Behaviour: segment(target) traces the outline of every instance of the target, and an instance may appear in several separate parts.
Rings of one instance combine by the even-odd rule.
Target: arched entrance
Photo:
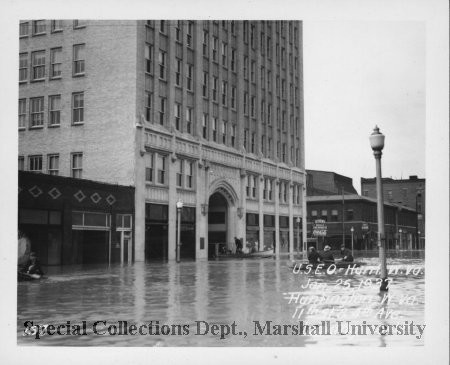
[[[228,249],[227,243],[230,239],[227,234],[228,232],[228,214],[229,208],[228,203],[223,194],[219,192],[215,192],[210,196],[208,204],[208,244],[209,242],[208,253],[209,257],[217,256],[218,253],[225,253]]]

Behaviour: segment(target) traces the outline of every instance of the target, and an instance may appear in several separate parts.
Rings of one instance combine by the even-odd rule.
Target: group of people
[[[308,260],[310,264],[325,263],[334,263],[335,261],[334,257],[331,251],[331,247],[327,244],[322,252],[318,252],[314,246],[309,247],[308,256]],[[354,259],[350,250],[346,248],[342,243],[340,253],[341,251],[341,262],[353,262]]]

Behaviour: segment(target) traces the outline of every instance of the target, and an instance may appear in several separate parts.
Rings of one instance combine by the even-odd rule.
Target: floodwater
[[[376,285],[378,274],[371,272],[347,272],[343,270],[332,273],[320,272],[293,272],[289,258],[228,259],[224,260],[174,263],[159,263],[155,262],[110,266],[70,266],[47,269],[49,278],[39,281],[18,283],[18,302],[17,337],[19,345],[80,346],[310,346],[314,345],[333,346],[420,346],[424,344],[425,330],[419,340],[417,325],[424,325],[424,253],[390,252],[388,256],[388,268],[400,269],[390,275],[389,299],[380,293]],[[44,333],[37,340],[35,335],[24,336],[25,321],[33,321],[33,324],[60,326],[60,335]],[[378,261],[375,252],[354,253],[358,262],[365,262],[365,269],[376,268]],[[401,332],[395,330],[386,334],[368,329],[390,324],[403,325]],[[318,297],[329,298],[328,302],[302,303],[299,298],[310,300]],[[363,332],[351,333],[351,324],[365,324]],[[300,326],[299,321],[304,325],[300,335],[284,325]],[[133,334],[116,334],[124,327]],[[272,325],[281,325],[281,332],[274,326],[268,326],[266,320]],[[327,322],[332,333],[328,335]],[[83,320],[87,327],[83,333]],[[339,330],[337,321],[342,321]]]

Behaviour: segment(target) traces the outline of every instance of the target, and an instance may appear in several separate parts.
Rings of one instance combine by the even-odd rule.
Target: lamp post
[[[353,254],[354,248],[354,240],[353,236],[354,230],[353,225],[350,230],[351,232],[351,246],[352,256],[354,256],[354,252]]]
[[[373,132],[369,138],[371,147],[374,153],[376,164],[376,176],[377,198],[378,237],[379,255],[381,270],[381,280],[380,291],[387,291],[388,289],[386,258],[385,243],[384,211],[382,183],[381,162],[382,151],[384,147],[384,141],[385,137],[379,130],[378,126],[375,126]]]
[[[420,236],[421,233],[422,232],[418,231],[418,245],[417,249],[419,249],[420,251],[421,247]]]
[[[300,240],[300,230],[301,218],[299,216],[296,218],[297,228],[297,254],[299,254]]]
[[[179,201],[176,203],[177,213],[177,233],[176,252],[176,262],[179,263],[180,261],[180,248],[181,244],[180,240],[181,226],[181,213],[183,206],[183,202]]]
[[[402,229],[399,229],[400,240],[399,244],[400,248],[401,251],[402,248],[402,231],[403,233]]]

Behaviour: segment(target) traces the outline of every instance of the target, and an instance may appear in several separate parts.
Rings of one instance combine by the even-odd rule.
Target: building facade
[[[417,211],[417,235],[424,244],[425,238],[425,206],[426,184],[426,180],[415,175],[411,175],[408,179],[400,179],[382,178],[384,201],[409,207]],[[376,198],[376,183],[375,178],[361,178],[361,192],[363,196]]]
[[[321,250],[326,243],[334,249],[338,249],[343,241],[349,249],[352,244],[352,235],[354,250],[372,250],[377,249],[377,234],[378,230],[377,221],[377,199],[351,194],[345,195],[331,195],[307,196],[308,238],[316,238],[318,246]],[[384,210],[386,249],[414,250],[423,249],[423,243],[416,234],[417,226],[417,214],[414,209],[396,204],[384,202]],[[326,235],[318,237],[313,234],[315,221],[322,220],[326,228]]]
[[[134,186],[134,256],[137,261],[156,259],[175,259],[177,225],[176,202],[183,202],[181,217],[181,258],[206,258],[218,244],[234,249],[234,237],[238,237],[256,249],[274,247],[276,252],[294,252],[294,222],[301,222],[305,234],[306,228],[304,195],[306,188],[304,164],[302,25],[297,21],[132,21],[31,20],[20,22],[19,87],[19,169],[130,186]]]

